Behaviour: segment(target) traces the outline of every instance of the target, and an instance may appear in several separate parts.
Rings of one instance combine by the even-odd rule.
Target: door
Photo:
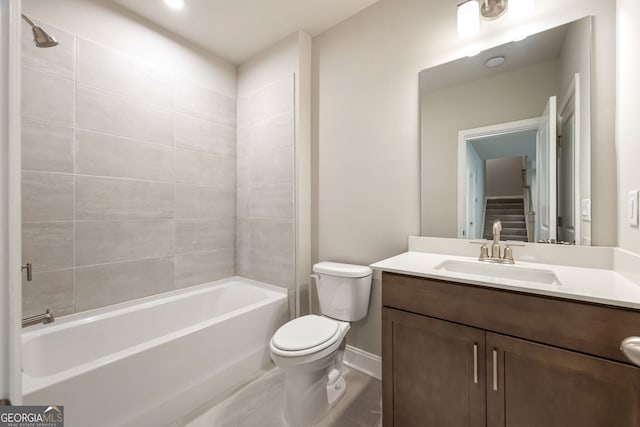
[[[477,186],[476,175],[474,170],[468,170],[468,193],[467,208],[468,206],[467,219],[468,229],[467,238],[472,239],[477,238],[476,233],[476,222],[477,196],[476,192]]]
[[[20,16],[21,4],[19,0],[0,0],[0,130],[0,208],[0,405],[5,405],[9,403],[18,404],[22,403],[20,358],[21,336],[20,322],[21,312],[21,233],[20,170],[21,166],[20,143]]]
[[[538,209],[540,219],[537,232],[536,240],[557,240],[556,219],[557,212],[556,173],[556,147],[557,125],[557,117],[556,96],[551,96],[545,109],[538,128],[537,135],[536,156],[538,164],[537,176],[538,184]]]
[[[558,241],[575,242],[576,232],[575,228],[576,222],[574,196],[575,198],[574,189],[575,185],[574,150],[575,143],[574,132],[575,126],[574,122],[575,116],[572,111],[566,111],[562,118],[560,129],[561,135],[557,144],[558,170]]]
[[[558,240],[583,244],[580,234],[581,227],[578,206],[580,206],[580,139],[580,74],[575,74],[570,89],[563,102],[559,111],[559,135],[557,155],[558,159]]]
[[[487,422],[488,426],[529,427],[564,427],[569,426],[592,427],[640,427],[640,369],[632,366],[540,344],[488,332],[486,336],[487,390]]]
[[[484,350],[485,331],[477,329],[384,307],[383,313],[383,414],[385,427],[458,427],[467,426],[480,427],[486,425]]]

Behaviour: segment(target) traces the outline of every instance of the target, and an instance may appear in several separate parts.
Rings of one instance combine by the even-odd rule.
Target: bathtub
[[[269,340],[274,331],[288,319],[286,291],[250,280],[236,277],[72,315],[60,319],[51,324],[26,329],[22,336],[23,350],[23,382],[24,404],[64,405],[66,427],[164,426],[213,400],[270,365]]]

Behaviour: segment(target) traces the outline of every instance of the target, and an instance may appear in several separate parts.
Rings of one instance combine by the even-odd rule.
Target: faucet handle
[[[483,244],[480,249],[480,253],[479,260],[482,261],[483,261],[489,258],[489,254],[487,245],[485,244]]]
[[[514,264],[515,262],[513,256],[513,252],[511,247],[508,244],[505,246],[504,253],[503,263]]]

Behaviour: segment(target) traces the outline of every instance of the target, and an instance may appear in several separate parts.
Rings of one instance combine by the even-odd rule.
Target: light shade
[[[508,13],[511,18],[520,19],[525,18],[531,15],[535,7],[535,0],[509,0]]]
[[[178,10],[183,8],[184,6],[184,0],[164,0],[165,2],[170,8]]]
[[[466,38],[475,34],[479,31],[480,19],[480,7],[477,0],[468,0],[458,5],[457,14],[457,24],[458,36],[461,38]]]

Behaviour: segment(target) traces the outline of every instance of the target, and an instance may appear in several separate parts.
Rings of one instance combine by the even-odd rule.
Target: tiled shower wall
[[[236,273],[236,100],[136,61],[132,58],[71,34],[46,26],[60,40],[60,46],[50,49],[38,49],[33,46],[28,28],[24,25],[23,46],[23,261],[33,262],[34,282],[23,282],[23,304],[25,317],[50,308],[55,315],[68,314],[231,276]],[[257,210],[256,214],[269,217],[270,213]]]
[[[295,125],[294,102],[295,97],[294,78],[293,74],[266,85],[245,96],[239,97],[238,104],[238,250],[237,266],[239,275],[283,287],[292,291],[295,286],[295,225],[294,202],[294,155]]]

